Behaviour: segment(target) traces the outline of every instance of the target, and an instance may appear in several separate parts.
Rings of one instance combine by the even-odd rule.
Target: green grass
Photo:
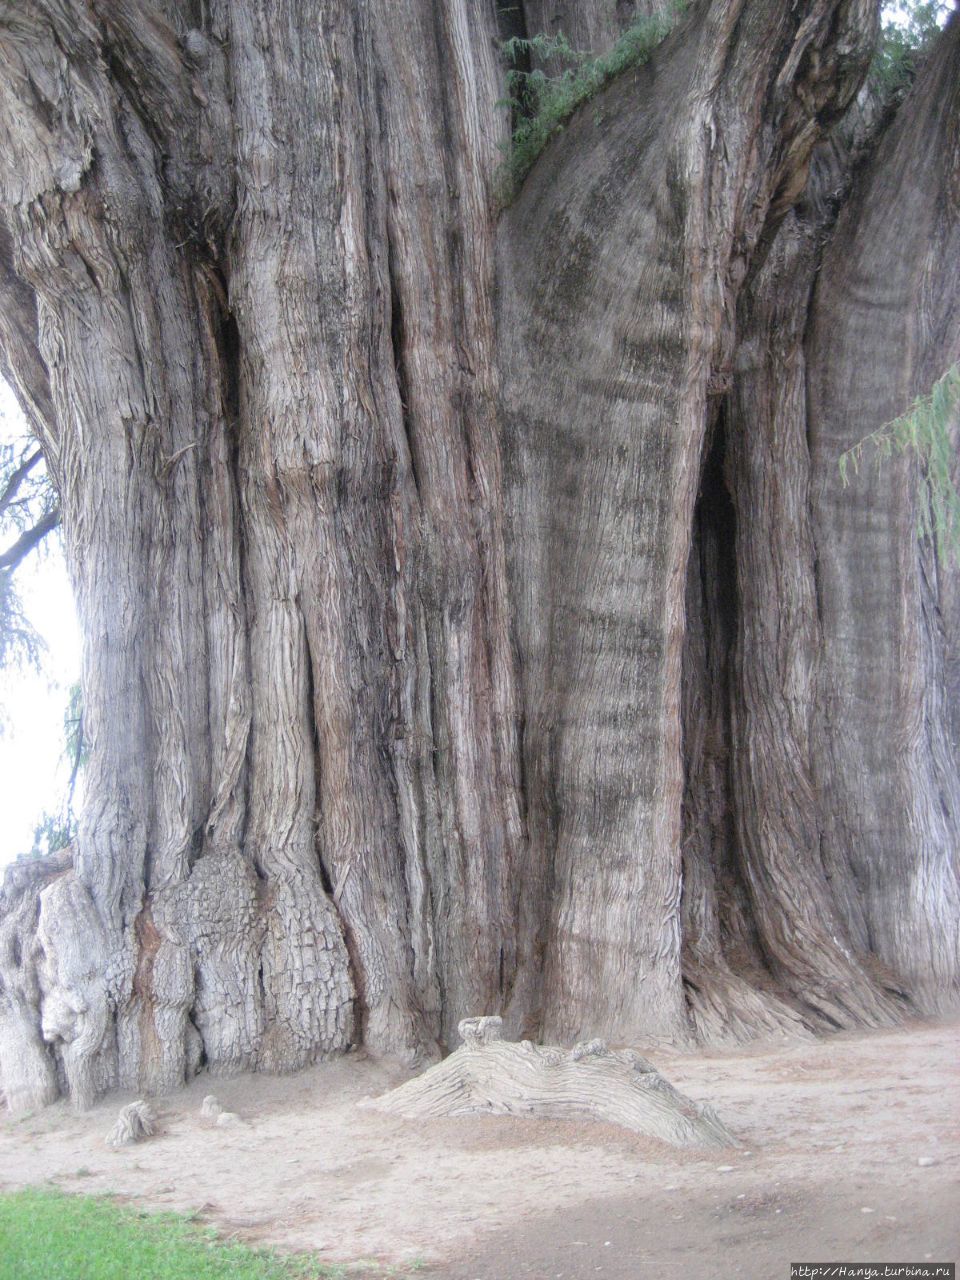
[[[281,1255],[276,1252],[220,1241],[212,1230],[180,1216],[147,1214],[104,1198],[64,1194],[50,1189],[30,1189],[0,1196],[0,1280],[333,1280],[359,1274],[357,1268],[325,1264],[308,1255]],[[384,1277],[398,1273],[375,1267],[366,1273]]]
[[[515,123],[503,175],[504,196],[508,198],[516,191],[525,176],[550,139],[561,130],[577,108],[594,97],[601,89],[626,70],[643,64],[671,30],[687,6],[687,0],[674,0],[663,14],[639,19],[628,28],[609,52],[593,58],[573,49],[562,32],[553,37],[537,36],[532,39],[512,38],[501,47],[511,68],[506,77],[508,97],[499,104],[514,112]],[[524,57],[569,64],[557,75],[548,75],[541,69],[525,70],[517,65]]]

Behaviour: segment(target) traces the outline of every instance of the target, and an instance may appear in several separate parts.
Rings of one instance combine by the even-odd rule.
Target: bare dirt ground
[[[121,1194],[148,1208],[197,1212],[226,1235],[292,1249],[314,1249],[332,1260],[420,1267],[435,1280],[634,1280],[665,1275],[691,1280],[787,1280],[790,1261],[956,1261],[960,1252],[960,1024],[952,1023],[696,1057],[649,1052],[661,1072],[696,1100],[710,1102],[744,1145],[733,1152],[682,1151],[599,1124],[488,1117],[413,1123],[357,1107],[357,1102],[406,1079],[409,1073],[350,1057],[289,1077],[200,1078],[186,1089],[159,1101],[160,1135],[140,1145],[112,1152],[103,1142],[125,1097],[115,1096],[79,1117],[61,1104],[33,1116],[0,1120],[0,1190],[48,1181],[64,1190]],[[211,1091],[245,1121],[236,1127],[215,1128],[200,1117],[200,1100]]]

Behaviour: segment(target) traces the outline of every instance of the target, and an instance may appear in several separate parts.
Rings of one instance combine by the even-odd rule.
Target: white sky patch
[[[40,672],[16,667],[0,672],[0,700],[4,721],[0,736],[0,867],[32,848],[34,830],[44,811],[57,812],[69,779],[69,765],[64,759],[64,716],[71,687],[80,675],[80,638],[71,586],[66,570],[58,533],[49,534],[41,551],[28,557],[16,572],[15,582],[27,617],[45,643]],[[0,431],[7,440],[27,435],[26,426],[10,390],[0,380]]]

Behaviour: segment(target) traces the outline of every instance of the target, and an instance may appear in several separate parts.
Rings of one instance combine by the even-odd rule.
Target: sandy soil
[[[47,1180],[66,1190],[121,1193],[148,1207],[198,1212],[226,1235],[297,1249],[315,1249],[330,1259],[424,1266],[423,1274],[442,1280],[587,1280],[624,1280],[663,1275],[702,1280],[787,1278],[790,1261],[955,1261],[960,1253],[960,1024],[943,1024],[724,1054],[648,1054],[679,1089],[714,1106],[744,1146],[730,1153],[682,1151],[590,1122],[550,1122],[490,1117],[412,1123],[359,1108],[356,1102],[402,1081],[407,1073],[351,1056],[287,1078],[198,1079],[189,1088],[159,1101],[160,1134],[140,1146],[112,1152],[103,1143],[124,1097],[113,1097],[82,1117],[59,1105],[27,1118],[0,1120],[0,1190]],[[233,1128],[215,1128],[200,1118],[201,1098],[211,1092],[245,1121]]]

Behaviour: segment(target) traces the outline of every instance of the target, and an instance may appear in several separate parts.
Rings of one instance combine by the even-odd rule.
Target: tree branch
[[[0,495],[0,517],[4,514],[10,507],[21,485],[29,473],[43,457],[42,451],[37,449],[22,463],[12,473],[3,491]]]
[[[21,534],[9,548],[0,554],[0,570],[11,570],[17,567],[36,546],[42,541],[45,536],[60,524],[61,513],[58,507],[42,517],[33,527]]]

